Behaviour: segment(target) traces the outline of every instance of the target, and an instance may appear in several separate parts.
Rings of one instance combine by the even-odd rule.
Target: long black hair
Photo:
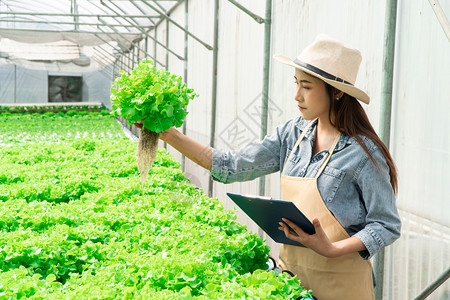
[[[330,123],[343,134],[349,136],[354,137],[362,147],[376,167],[379,167],[370,153],[366,145],[363,141],[360,135],[367,137],[375,143],[381,151],[389,167],[390,181],[392,188],[396,194],[398,190],[398,176],[396,167],[388,149],[376,133],[367,116],[362,106],[356,98],[344,93],[342,97],[338,100],[335,99],[336,95],[341,91],[326,83],[325,84],[330,100]]]

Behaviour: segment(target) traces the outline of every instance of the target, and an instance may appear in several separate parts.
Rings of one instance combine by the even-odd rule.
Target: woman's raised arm
[[[212,148],[204,145],[188,137],[173,127],[165,131],[160,133],[160,139],[166,142],[187,157],[194,162],[206,169],[211,171],[212,165]],[[142,121],[134,124],[137,128],[142,128]]]

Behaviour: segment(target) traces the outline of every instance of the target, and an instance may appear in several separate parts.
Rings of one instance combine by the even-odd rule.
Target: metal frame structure
[[[169,65],[169,53],[184,63],[184,74],[183,78],[187,83],[188,45],[189,38],[199,43],[212,52],[213,61],[212,70],[212,112],[210,146],[214,147],[216,138],[217,100],[217,87],[220,4],[219,0],[214,0],[214,41],[212,46],[207,43],[188,30],[188,0],[89,0],[90,5],[94,5],[101,13],[93,14],[79,13],[80,3],[75,0],[71,0],[70,13],[44,13],[17,11],[11,11],[13,4],[24,10],[28,9],[20,5],[20,0],[0,0],[0,29],[4,32],[21,30],[25,31],[48,32],[63,32],[90,34],[102,43],[94,45],[95,53],[91,58],[103,67],[105,74],[113,79],[117,77],[120,70],[131,71],[141,57],[141,53],[167,69]],[[393,69],[394,61],[397,5],[397,0],[386,0],[386,18],[385,29],[381,111],[387,112],[381,115],[380,124],[380,137],[389,148],[391,120]],[[272,0],[266,0],[265,5],[266,9],[264,18],[257,15],[235,0],[227,0],[261,25],[264,24],[264,48],[261,128],[260,135],[262,139],[267,133],[271,34]],[[169,42],[169,24],[173,25],[184,32],[184,51],[182,55],[171,49]],[[381,299],[383,294],[384,260],[384,251],[376,256],[374,267],[377,278],[376,299]],[[438,0],[428,0],[445,34],[450,42],[450,24],[441,7]],[[33,29],[4,27],[4,24],[31,24],[68,25],[72,28],[66,30],[55,26],[55,29]],[[448,269],[415,299],[423,299],[450,277]],[[185,25],[178,24],[170,15],[178,6],[185,4]],[[165,43],[159,42],[157,34],[157,28],[162,22],[166,22],[166,29]],[[118,3],[131,3],[140,14],[127,13]],[[156,47],[161,47],[167,51],[163,61],[158,60],[156,53]],[[155,42],[154,55],[148,54],[148,38]],[[259,194],[265,194],[265,177],[259,181]],[[209,185],[209,196],[213,196],[213,182],[210,178]],[[183,172],[185,169],[185,159],[183,155],[182,162]],[[54,21],[45,20],[45,17],[55,17]],[[170,8],[161,3],[174,3]],[[2,4],[10,11],[1,11]],[[136,35],[141,37],[138,41],[132,40]],[[112,52],[105,48],[105,44],[112,48]],[[146,42],[142,50],[141,41]],[[89,19],[88,23],[80,19]],[[146,8],[153,13],[148,14]],[[186,132],[185,124],[182,131]],[[153,35],[149,33],[154,30]]]
[[[414,298],[414,300],[423,300],[427,298],[430,295],[441,285],[447,280],[450,278],[450,267],[449,267],[442,273],[422,291],[419,295]]]
[[[71,0],[71,13],[58,13],[50,12],[48,13],[16,11],[11,10],[13,5],[23,8],[18,0],[0,0],[0,6],[5,5],[10,11],[0,11],[0,29],[3,32],[23,30],[21,31],[52,32],[67,32],[74,33],[91,34],[104,43],[109,43],[106,39],[113,41],[120,45],[119,49],[116,48],[119,56],[109,56],[114,57],[115,64],[120,64],[124,66],[121,56],[131,52],[133,61],[139,60],[139,56],[134,53],[134,49],[138,49],[138,55],[142,51],[146,57],[151,58],[162,66],[167,67],[168,58],[165,63],[158,61],[147,52],[147,38],[152,39],[157,45],[162,47],[180,60],[186,60],[187,54],[180,55],[162,43],[155,37],[149,34],[151,30],[156,28],[157,25],[154,20],[159,19],[158,25],[164,19],[173,24],[180,29],[187,35],[200,43],[209,50],[213,50],[213,47],[208,44],[169,17],[170,13],[179,5],[188,2],[184,0],[101,0],[99,5],[93,0],[87,1],[104,13],[101,14],[93,14],[79,13],[77,0]],[[72,25],[73,29],[65,29],[55,27],[55,30],[49,29],[35,29],[3,27],[1,24],[37,24],[60,25]],[[141,14],[130,14],[125,11],[115,2],[127,2],[132,4]],[[146,50],[143,49],[128,37],[130,34],[145,36],[146,42]],[[52,21],[41,19],[46,17],[65,18],[70,18],[67,20],[56,20]],[[135,3],[142,3],[153,12],[150,14]],[[158,2],[175,3],[169,10]],[[89,22],[82,22],[79,18],[85,18],[94,19]],[[148,20],[147,26],[136,20]],[[125,45],[122,41],[126,41],[130,46]],[[100,54],[96,55],[100,57],[104,56]],[[86,28],[85,30],[80,29],[81,27]],[[131,66],[135,63],[129,62]],[[96,45],[96,52],[99,46]],[[94,61],[99,61],[97,57]],[[119,68],[114,66],[115,70]],[[116,72],[113,77],[118,74]]]

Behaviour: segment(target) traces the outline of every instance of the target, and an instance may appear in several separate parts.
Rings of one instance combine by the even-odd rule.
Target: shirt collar
[[[306,139],[311,140],[313,139],[313,134],[315,131],[316,125],[317,127],[318,120],[314,120],[312,121],[306,120],[299,116],[295,122],[295,126],[301,130],[302,132],[308,126],[310,122],[314,122],[314,123],[309,129],[305,136]],[[334,151],[338,151],[342,149],[346,144],[350,144],[352,143],[352,139],[348,136],[341,133],[340,139]]]

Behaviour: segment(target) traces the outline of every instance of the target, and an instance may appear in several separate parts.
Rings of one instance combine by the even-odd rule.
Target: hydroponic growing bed
[[[135,154],[136,144],[125,137],[121,128],[107,111],[89,113],[70,111],[66,113],[20,114],[0,113],[0,198],[2,207],[0,213],[0,299],[18,299],[28,297],[39,299],[192,299],[285,299],[309,296],[297,280],[285,273],[276,275],[265,271],[269,249],[257,235],[248,232],[245,227],[237,223],[233,212],[225,211],[218,200],[209,198],[190,184],[179,169],[179,165],[164,149],[159,151],[143,190],[141,189]]]

